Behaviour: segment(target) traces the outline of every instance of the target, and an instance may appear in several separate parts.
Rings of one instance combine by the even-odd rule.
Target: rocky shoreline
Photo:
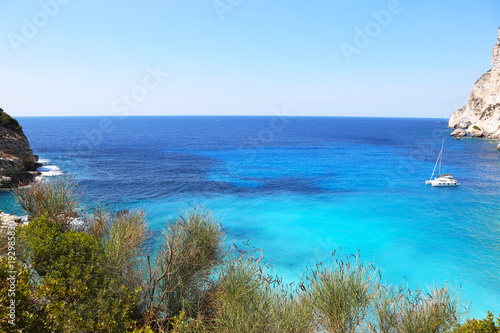
[[[0,210],[0,224],[10,224],[15,223],[16,225],[22,223],[23,223],[23,217],[18,216],[6,213]]]
[[[454,136],[458,138],[468,136],[475,138],[500,139],[500,29],[499,27],[497,42],[494,47],[491,59],[492,68],[480,77],[473,86],[468,101],[467,105],[454,112],[450,118],[449,123],[449,128],[456,128],[450,135]],[[500,144],[497,148],[500,149]]]
[[[33,181],[35,177],[41,174],[37,169],[43,165],[38,162],[38,156],[33,154],[28,141],[20,126],[17,121],[0,108],[0,189],[6,189]]]

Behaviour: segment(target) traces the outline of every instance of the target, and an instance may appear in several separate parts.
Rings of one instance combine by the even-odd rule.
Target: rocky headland
[[[457,128],[450,134],[457,137],[470,135],[470,137],[496,139],[500,139],[500,29],[499,27],[497,43],[494,46],[491,60],[492,68],[480,77],[474,85],[470,94],[467,105],[453,113],[449,121],[449,128]]]
[[[38,156],[34,155],[31,149],[28,141],[22,130],[22,128],[17,121],[0,108],[0,188],[9,188],[32,180],[41,173],[35,170],[43,164],[38,163]]]

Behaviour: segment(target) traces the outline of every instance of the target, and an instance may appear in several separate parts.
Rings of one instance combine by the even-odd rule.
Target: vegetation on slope
[[[500,314],[495,322],[494,316],[492,312],[488,311],[487,316],[483,319],[479,320],[475,319],[467,319],[466,323],[462,325],[458,325],[458,327],[452,332],[457,333],[500,333]]]
[[[0,126],[2,126],[10,129],[17,132],[22,133],[22,128],[19,124],[17,120],[13,118],[2,109],[0,107]]]
[[[60,178],[48,183],[41,183],[15,190],[16,199],[32,218],[29,224],[16,229],[0,228],[0,303],[4,305],[15,299],[15,325],[9,323],[9,309],[5,306],[0,307],[0,326],[6,332],[296,332],[499,332],[491,314],[484,320],[470,320],[460,326],[460,319],[465,309],[454,290],[447,286],[432,288],[426,292],[384,284],[377,269],[372,265],[361,262],[359,254],[346,257],[333,254],[330,264],[320,264],[306,271],[300,283],[286,286],[279,277],[273,276],[271,267],[265,262],[261,252],[248,244],[238,247],[228,244],[224,229],[210,211],[195,207],[166,222],[158,247],[151,249],[145,244],[151,244],[145,213],[141,211],[113,211],[106,205],[96,205],[83,209],[77,188],[71,178]],[[15,297],[10,292],[10,274],[15,271]],[[15,255],[9,254],[15,246]]]

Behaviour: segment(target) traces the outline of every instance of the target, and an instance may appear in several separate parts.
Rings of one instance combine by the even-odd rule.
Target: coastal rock
[[[451,115],[449,122],[449,128],[456,128],[465,129],[474,137],[498,138],[500,134],[500,30],[499,28],[497,42],[494,47],[491,60],[492,65],[492,69],[485,73],[477,80],[472,89],[467,104],[463,107]]]
[[[472,127],[467,130],[471,135],[471,137],[476,138],[481,138],[485,137],[484,133],[483,132],[479,127],[475,126]]]
[[[496,148],[496,150],[500,150],[500,144],[498,144]]]
[[[11,117],[0,108],[0,188],[9,188],[23,182],[28,182],[34,179],[39,173],[35,170],[41,165],[38,161],[38,156],[34,155],[31,149],[28,141],[17,121]]]
[[[0,210],[0,224],[9,224],[13,222],[16,224],[20,223],[22,222],[22,218],[17,216],[5,213],[4,212]]]
[[[451,136],[459,137],[463,137],[467,136],[467,134],[465,130],[461,128],[457,128],[459,129],[455,129],[450,135]]]

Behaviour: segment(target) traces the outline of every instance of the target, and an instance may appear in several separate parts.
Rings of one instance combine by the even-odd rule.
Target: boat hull
[[[431,185],[434,187],[448,187],[457,186],[461,185],[457,182],[453,183],[432,183]]]
[[[436,178],[433,180],[427,180],[425,183],[434,187],[450,187],[457,186],[461,185],[454,179],[450,176],[445,177]]]

